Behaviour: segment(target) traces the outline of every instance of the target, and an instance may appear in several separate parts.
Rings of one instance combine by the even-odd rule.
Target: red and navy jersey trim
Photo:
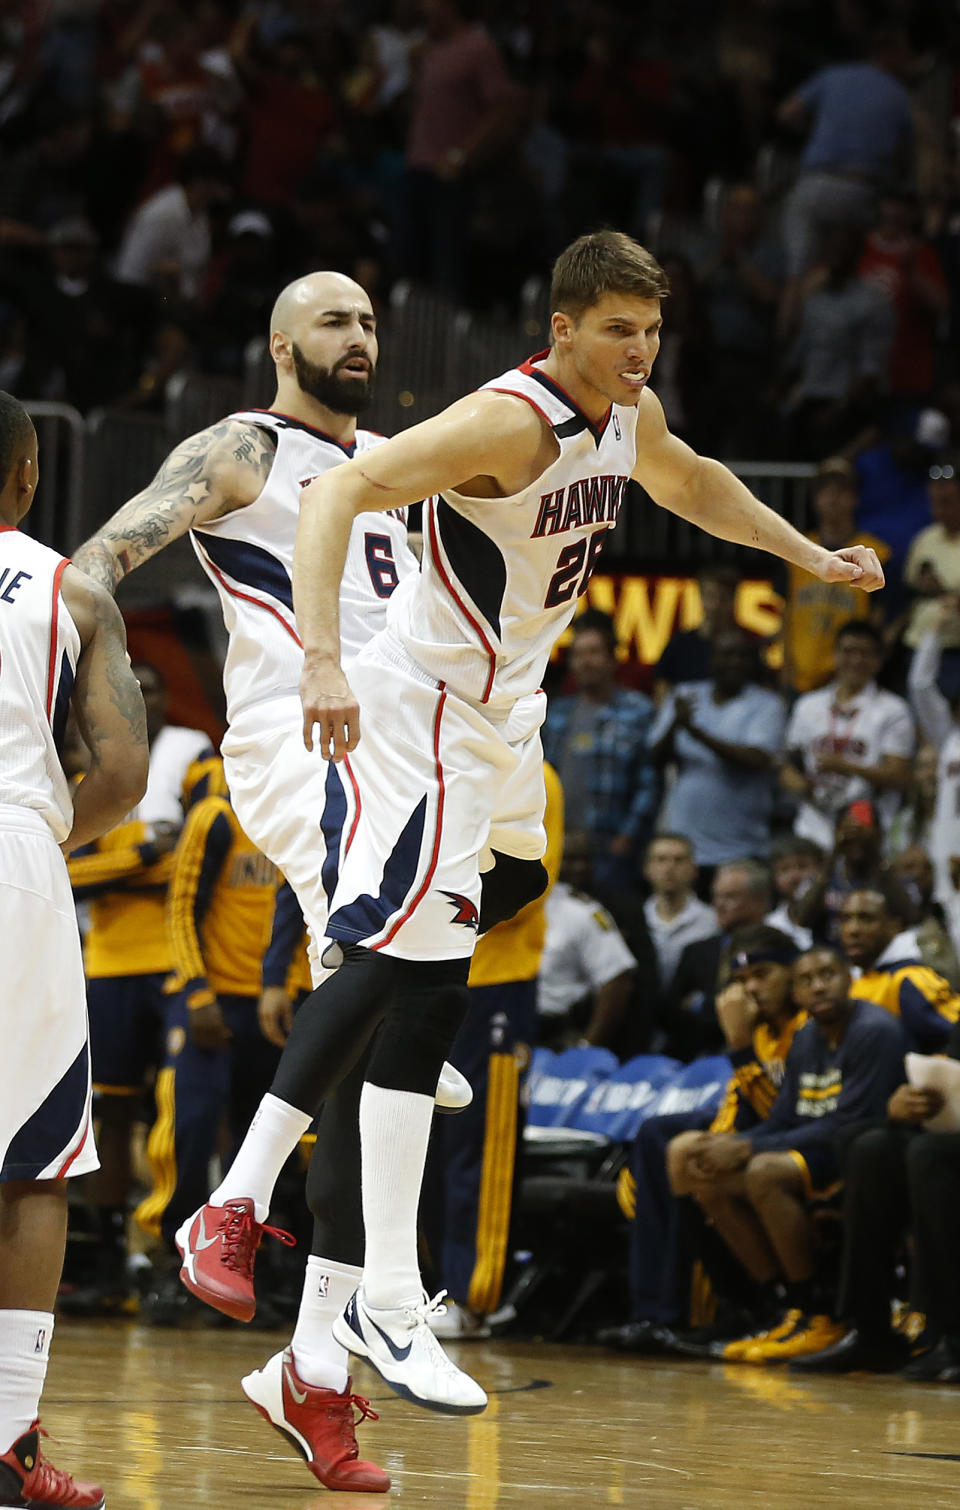
[[[519,366],[518,370],[541,384],[545,389],[571,408],[574,418],[553,427],[558,436],[565,438],[586,429],[590,432],[598,447],[611,418],[613,406],[609,406],[599,425],[592,422],[576,402],[562,386],[546,374],[536,365],[549,356],[549,348],[532,356]]]
[[[488,674],[481,700],[482,704],[488,701],[492,690],[496,669],[496,652],[478,619],[470,610],[458,593],[445,568],[439,549],[436,520],[437,508],[435,501],[431,500],[427,512],[428,537],[431,559],[443,584],[458,608],[478,637],[488,658]]]
[[[295,629],[275,604],[283,607],[293,617],[292,582],[282,562],[264,549],[251,543],[194,530],[192,534],[207,568],[227,593],[271,613],[298,645],[303,644]],[[241,586],[247,586],[274,599],[275,603],[242,591]]]
[[[260,408],[253,408],[246,411],[238,411],[238,413],[262,414],[278,421],[279,429],[299,429],[340,449],[347,457],[352,458],[356,450],[356,441],[345,443],[297,418],[276,410]]]

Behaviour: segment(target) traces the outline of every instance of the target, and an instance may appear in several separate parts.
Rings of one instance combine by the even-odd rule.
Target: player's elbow
[[[118,741],[100,752],[98,763],[101,782],[110,790],[111,795],[122,814],[127,813],[139,803],[146,790],[149,765],[149,748],[145,741]]]

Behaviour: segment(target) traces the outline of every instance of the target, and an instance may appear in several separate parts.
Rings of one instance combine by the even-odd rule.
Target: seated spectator
[[[960,1314],[956,1276],[957,1255],[960,1250],[960,1147],[956,1134],[929,1131],[922,1125],[943,1109],[943,1098],[937,1090],[902,1083],[888,1100],[885,1125],[863,1131],[846,1146],[843,1159],[844,1197],[843,1251],[836,1314],[843,1319],[844,1333],[833,1345],[794,1364],[805,1373],[900,1372],[914,1382],[960,1383]],[[891,1305],[902,1289],[897,1275],[905,1235],[911,1236],[914,1300],[925,1316],[924,1341],[928,1346],[912,1359],[909,1340],[891,1327]],[[960,1030],[954,1030],[946,1048],[949,1058],[960,1058]]]
[[[759,1304],[772,1320],[766,1331],[728,1343],[721,1351],[725,1361],[771,1362],[821,1351],[839,1340],[843,1329],[832,1320],[829,1296],[818,1279],[815,1225],[808,1204],[815,1195],[824,1196],[836,1189],[840,1173],[835,1141],[846,1130],[882,1117],[890,1094],[903,1078],[904,1039],[901,1025],[873,1003],[851,999],[849,969],[837,951],[818,945],[797,959],[793,974],[793,1000],[811,1019],[797,1032],[787,1056],[782,1086],[766,1120],[750,1132],[715,1134],[698,1159],[709,1157],[710,1178],[694,1184],[693,1194],[757,1288]]]
[[[687,944],[682,951],[663,1010],[662,1025],[667,1052],[686,1062],[722,1047],[723,1037],[717,1023],[714,1002],[717,991],[727,984],[726,953],[733,930],[762,923],[772,901],[770,873],[762,863],[747,859],[718,867],[711,886],[711,898],[718,930],[707,937]]]
[[[735,612],[738,587],[741,579],[739,571],[732,565],[708,563],[697,570],[697,583],[703,616],[694,629],[675,630],[657,663],[654,697],[659,707],[670,692],[677,684],[707,680],[711,673],[714,641],[721,632],[738,627]]]
[[[904,580],[915,596],[903,639],[908,648],[916,649],[925,635],[935,628],[939,631],[942,645],[952,650],[960,649],[960,623],[954,621],[945,623],[939,601],[944,595],[960,593],[960,451],[943,451],[929,467],[929,499],[933,522],[917,534],[911,542],[904,568]]]
[[[759,685],[756,646],[743,630],[724,631],[714,642],[713,680],[680,684],[661,708],[649,735],[652,759],[660,766],[674,765],[677,773],[661,812],[661,826],[691,838],[698,866],[711,868],[747,854],[761,856],[769,853],[774,767],[784,744],[785,710],[779,695]]]
[[[213,204],[229,197],[227,170],[218,155],[200,148],[186,155],[178,168],[178,182],[159,190],[139,207],[127,226],[117,258],[116,273],[121,282],[147,285],[192,304],[198,299],[211,253],[211,233],[208,212]]]
[[[892,869],[915,908],[918,920],[914,929],[922,961],[947,980],[955,992],[960,986],[960,964],[951,938],[945,908],[935,897],[935,870],[929,854],[921,845],[912,845],[900,853],[892,862]]]
[[[886,829],[893,822],[902,792],[908,785],[915,743],[914,722],[906,701],[876,685],[876,677],[882,664],[883,646],[879,631],[866,621],[852,621],[842,626],[834,638],[835,677],[827,686],[805,694],[796,701],[785,733],[785,759],[779,769],[784,787],[802,799],[793,828],[797,835],[811,839],[827,851],[832,847],[838,815],[861,797],[872,800]]]
[[[811,929],[816,939],[839,943],[841,915],[846,898],[854,891],[875,890],[888,897],[892,911],[908,925],[915,921],[917,911],[891,868],[883,859],[879,821],[873,805],[860,799],[852,804],[838,822],[835,844],[818,877],[794,902],[793,912],[801,926]]]
[[[546,900],[547,929],[536,992],[540,1042],[552,1048],[566,1047],[571,1041],[609,1048],[621,1030],[632,992],[636,962],[610,914],[592,897],[574,889],[569,879],[570,868],[589,852],[588,836],[567,831],[561,877]]]
[[[824,233],[821,264],[806,275],[801,291],[795,332],[786,355],[784,377],[786,392],[784,410],[790,439],[797,453],[814,458],[839,451],[877,418],[884,392],[894,326],[893,310],[875,285],[857,272],[862,244],[860,232],[837,224]]]
[[[856,890],[847,897],[843,905],[841,924],[841,944],[855,976],[849,992],[854,998],[872,1001],[901,1019],[909,1049],[932,1054],[942,1051],[960,1014],[960,1001],[947,980],[923,961],[915,929],[905,927],[902,919],[886,896],[877,891]]]
[[[691,1260],[704,1235],[689,1223],[694,1211],[672,1198],[690,1193],[686,1165],[696,1163],[696,1149],[715,1132],[751,1128],[767,1116],[782,1082],[785,1058],[800,1020],[790,996],[791,966],[797,951],[788,937],[762,924],[736,930],[730,940],[731,982],[717,999],[717,1013],[735,1070],[723,1105],[704,1133],[705,1119],[701,1112],[655,1115],[644,1120],[631,1148],[629,1174],[621,1180],[619,1195],[632,1221],[630,1244],[631,1321],[600,1334],[597,1341],[630,1352],[661,1352],[670,1341],[664,1329],[685,1323],[688,1313]]]
[[[893,398],[908,402],[925,402],[936,383],[936,345],[938,325],[950,310],[950,296],[940,259],[934,247],[920,236],[920,208],[915,194],[890,189],[881,197],[878,222],[868,235],[859,268],[861,275],[874,281],[893,307],[896,322],[887,376],[887,390]]]
[[[601,887],[633,888],[637,885],[640,859],[653,826],[658,792],[657,773],[648,753],[647,738],[653,715],[653,706],[645,694],[617,686],[616,631],[611,617],[597,610],[588,610],[574,622],[568,662],[576,693],[551,701],[543,734],[545,756],[560,776],[567,812],[576,815],[577,828],[590,837],[594,883]]]
[[[893,552],[884,568],[886,579],[884,598],[889,599],[888,618],[900,613],[905,606],[903,574],[907,553],[915,535],[929,520],[929,470],[939,452],[950,444],[950,422],[945,414],[934,408],[926,408],[920,411],[910,429],[904,433],[884,434],[873,444],[860,451],[855,459],[860,486],[858,525],[885,540]]]
[[[802,694],[826,684],[835,672],[834,651],[838,629],[855,620],[866,619],[880,627],[884,610],[876,595],[867,595],[845,582],[823,583],[795,565],[787,564],[783,632],[784,657],[783,676],[785,687]],[[830,457],[819,464],[813,487],[813,505],[818,527],[808,533],[808,538],[832,551],[856,544],[874,549],[882,565],[890,556],[889,547],[874,535],[856,528],[856,512],[859,490],[855,469],[845,457]]]
[[[808,949],[813,941],[812,931],[798,922],[795,916],[795,905],[820,876],[825,858],[823,851],[811,841],[794,835],[785,835],[774,841],[771,852],[774,887],[779,904],[764,920],[768,925],[790,936],[798,949]]]
[[[661,833],[650,842],[647,851],[644,873],[651,890],[644,907],[647,926],[656,950],[661,990],[670,989],[682,953],[687,944],[712,936],[717,932],[717,918],[713,909],[697,897],[693,889],[697,874],[691,841],[680,834]]]

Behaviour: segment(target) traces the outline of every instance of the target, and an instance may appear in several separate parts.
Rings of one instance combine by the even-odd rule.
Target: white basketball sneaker
[[[466,1415],[482,1412],[488,1403],[485,1391],[447,1357],[430,1328],[429,1318],[442,1304],[445,1292],[416,1306],[377,1309],[366,1304],[361,1286],[352,1296],[343,1313],[333,1321],[333,1338],[352,1353],[367,1360],[398,1395],[424,1408],[447,1414]]]
[[[473,1095],[472,1088],[467,1078],[450,1063],[446,1061],[441,1070],[435,1095],[435,1105],[438,1112],[455,1113],[463,1110],[472,1103]]]

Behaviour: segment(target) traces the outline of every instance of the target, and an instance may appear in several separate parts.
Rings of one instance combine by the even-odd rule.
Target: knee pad
[[[468,1000],[467,983],[470,961],[464,960],[400,961],[395,993],[371,1056],[368,1079],[384,1089],[404,1090],[434,1096],[442,1066],[466,1012]]]
[[[542,895],[547,887],[549,878],[541,860],[527,860],[494,851],[496,864],[482,876],[481,904],[478,930],[481,935],[498,923],[514,917],[522,908]]]

